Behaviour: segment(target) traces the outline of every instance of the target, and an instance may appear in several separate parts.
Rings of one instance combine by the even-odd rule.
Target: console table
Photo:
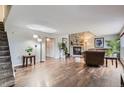
[[[29,56],[23,56],[23,68],[26,64],[26,68],[28,65],[28,59],[30,60],[30,64],[31,66],[33,61],[35,66],[36,60],[35,62],[36,58],[35,55],[31,55]]]
[[[113,66],[113,61],[115,60],[116,65],[116,69],[118,66],[118,62],[117,64],[118,60],[118,57],[106,57],[108,56],[105,57],[106,61],[106,68],[108,64],[108,60],[111,60]]]

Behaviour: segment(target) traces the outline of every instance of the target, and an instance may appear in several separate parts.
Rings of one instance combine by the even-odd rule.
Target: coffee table
[[[106,68],[108,65],[108,60],[111,60],[113,66],[114,59],[116,64],[116,69],[118,66],[118,59],[120,58],[116,57],[110,57],[106,56],[105,58],[106,62]]]

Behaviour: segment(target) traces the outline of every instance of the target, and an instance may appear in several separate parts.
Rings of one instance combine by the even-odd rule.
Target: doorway
[[[46,56],[47,60],[49,58],[54,58],[54,50],[55,46],[53,45],[55,45],[55,41],[54,38],[46,38]]]

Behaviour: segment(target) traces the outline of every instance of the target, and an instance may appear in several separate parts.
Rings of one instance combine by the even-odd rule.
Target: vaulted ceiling
[[[122,5],[105,5],[103,6],[97,5],[58,5],[23,5],[19,6],[12,6],[7,22],[8,26],[14,27],[18,27],[26,29],[31,29],[29,28],[26,26],[31,25],[35,25],[43,27],[48,27],[48,28],[56,30],[55,34],[67,34],[81,32],[89,31],[99,36],[100,35],[104,35],[115,34],[119,33],[124,24],[124,6]],[[38,30],[42,32],[42,29]],[[32,30],[36,30],[34,29],[32,29]],[[37,29],[36,31],[38,31]]]

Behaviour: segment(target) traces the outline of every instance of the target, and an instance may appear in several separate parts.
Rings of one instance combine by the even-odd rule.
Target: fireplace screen
[[[73,47],[73,55],[81,55],[81,47]]]

